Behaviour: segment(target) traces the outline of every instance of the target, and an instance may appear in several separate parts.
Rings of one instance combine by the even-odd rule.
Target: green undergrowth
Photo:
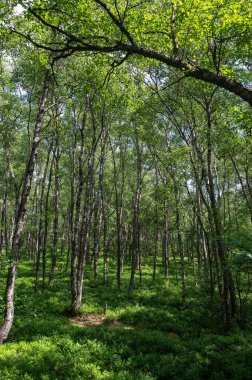
[[[189,267],[187,276],[188,290],[186,306],[181,303],[181,289],[172,268],[168,281],[158,272],[157,280],[153,282],[150,266],[144,266],[142,285],[136,277],[136,288],[132,295],[128,294],[127,288],[129,271],[126,267],[122,277],[122,285],[120,290],[116,289],[115,268],[110,269],[109,283],[105,285],[100,281],[94,282],[91,268],[87,269],[83,297],[83,312],[105,317],[100,325],[85,327],[71,324],[63,311],[69,303],[69,276],[63,271],[58,271],[54,283],[42,294],[35,295],[33,291],[34,281],[34,270],[31,264],[20,264],[18,276],[15,303],[16,316],[14,325],[7,343],[0,347],[0,380],[29,379],[49,380],[54,379],[84,379],[124,379],[131,380],[171,379],[252,380],[252,333],[249,319],[242,325],[237,321],[228,335],[222,335],[219,322],[219,303],[214,299],[214,331],[210,330],[211,321],[209,289],[203,284],[196,284]],[[4,281],[4,273],[1,272],[1,287],[3,295]]]

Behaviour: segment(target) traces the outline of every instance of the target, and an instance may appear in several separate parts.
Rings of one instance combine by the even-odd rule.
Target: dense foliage
[[[0,332],[0,344],[9,339],[1,349],[0,378],[82,379],[165,379],[169,378],[250,379],[252,372],[249,357],[251,353],[252,186],[251,73],[251,1],[132,1],[70,0],[64,1],[13,1],[2,3],[0,27],[1,42],[0,115],[0,265],[3,323]],[[97,326],[83,326],[85,317],[103,321]]]

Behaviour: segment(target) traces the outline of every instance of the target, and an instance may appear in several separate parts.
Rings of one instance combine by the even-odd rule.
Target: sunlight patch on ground
[[[120,328],[126,330],[144,330],[146,329],[140,327],[140,326],[135,327],[124,324],[122,321],[118,320],[112,320],[108,318],[104,315],[102,315],[91,313],[87,313],[80,316],[78,316],[74,318],[70,318],[69,320],[69,324],[85,328],[88,327],[104,326],[112,329],[116,328]],[[179,335],[172,331],[159,331],[162,333],[167,336],[173,340],[178,340],[180,339]]]
[[[84,315],[69,319],[70,324],[79,326],[80,327],[91,327],[96,326],[105,325],[110,328],[117,328],[130,329],[134,329],[131,327],[126,325],[122,322],[117,320],[112,320],[108,319],[105,315],[100,315],[92,313],[85,314]]]

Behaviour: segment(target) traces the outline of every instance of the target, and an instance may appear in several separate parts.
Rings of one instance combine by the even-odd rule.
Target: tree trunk
[[[77,294],[77,285],[76,281],[77,267],[77,261],[79,248],[80,236],[80,216],[82,197],[84,185],[83,163],[84,161],[85,137],[85,133],[87,112],[87,108],[85,105],[85,109],[83,115],[82,124],[80,129],[81,141],[81,145],[78,160],[79,160],[78,175],[78,185],[76,198],[75,213],[75,217],[73,231],[73,236],[71,248],[71,295],[72,299],[71,304],[72,311],[75,315],[76,312],[75,305]]]
[[[42,236],[43,222],[44,202],[44,198],[45,186],[47,174],[52,146],[53,145],[50,145],[48,151],[47,158],[44,171],[42,183],[41,193],[39,211],[39,216],[38,237],[38,251],[36,260],[36,264],[35,285],[35,292],[37,293],[39,289],[40,266],[41,257],[42,245]]]
[[[55,148],[55,156],[54,160],[55,164],[55,171],[54,194],[54,211],[53,232],[53,236],[52,257],[51,268],[49,276],[49,285],[53,282],[57,260],[58,239],[59,217],[59,204],[60,190],[59,169],[60,154],[59,137],[58,122],[56,119],[56,127]],[[58,107],[56,107],[56,118],[58,117]]]
[[[0,240],[0,256],[2,253],[3,248],[4,244],[4,240],[5,242],[5,250],[7,254],[8,248],[7,228],[7,197],[8,193],[7,188],[7,177],[5,177],[4,182],[4,191],[3,189],[4,194],[3,198],[1,214],[1,221]]]
[[[137,180],[135,197],[134,204],[133,216],[132,233],[132,250],[131,269],[131,273],[129,285],[129,292],[131,293],[134,287],[135,271],[136,271],[138,262],[140,258],[140,253],[139,238],[140,240],[139,231],[139,226],[140,204],[141,199],[142,179],[142,167],[141,152],[140,148],[137,128],[135,126],[135,143],[137,159]],[[141,279],[141,271],[140,273],[140,281]]]
[[[179,195],[179,191],[178,186],[175,179],[175,176],[172,176],[172,177],[174,184],[175,204],[176,214],[176,218],[177,238],[177,244],[180,257],[181,268],[182,284],[182,301],[183,305],[185,305],[186,299],[186,278],[185,263],[185,259],[183,242],[181,230],[181,219],[180,214]]]
[[[79,246],[78,255],[76,258],[75,264],[77,264],[77,268],[75,267],[75,271],[71,275],[76,276],[73,278],[74,284],[74,288],[72,294],[72,300],[71,309],[74,314],[79,314],[80,312],[82,301],[83,280],[84,274],[84,267],[88,246],[88,241],[90,226],[90,206],[93,183],[95,156],[97,145],[101,136],[102,135],[96,136],[97,130],[96,122],[91,99],[88,96],[88,104],[90,111],[92,122],[93,135],[91,147],[88,156],[88,163],[86,185],[85,198],[82,221],[80,231],[80,236],[78,237],[80,242]]]
[[[24,177],[22,193],[20,201],[15,218],[15,225],[11,250],[11,255],[12,263],[8,271],[6,288],[5,299],[5,311],[4,322],[0,330],[0,346],[7,339],[13,323],[14,317],[14,294],[17,264],[20,253],[21,238],[24,228],[25,219],[27,212],[27,205],[31,187],[34,170],[39,146],[42,123],[45,112],[45,106],[47,98],[50,79],[50,73],[48,69],[45,75],[43,89],[39,104],[39,106],[35,126],[31,150]]]

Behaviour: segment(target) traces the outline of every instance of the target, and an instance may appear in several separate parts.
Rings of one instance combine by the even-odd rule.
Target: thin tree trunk
[[[47,98],[50,79],[50,73],[48,69],[45,75],[43,89],[39,104],[39,106],[35,126],[31,150],[23,182],[22,194],[18,208],[16,211],[15,222],[11,251],[12,264],[8,270],[6,287],[5,298],[5,309],[4,322],[0,330],[0,346],[7,339],[13,323],[14,317],[14,295],[15,283],[18,259],[20,254],[21,237],[24,229],[25,219],[27,212],[27,205],[31,187],[35,164],[37,158],[38,148],[40,140],[40,135],[43,119],[45,112],[45,106]]]
[[[116,154],[115,156],[116,147],[114,148],[111,144],[111,149],[113,164],[114,181],[115,197],[116,219],[116,241],[117,263],[117,288],[120,289],[121,285],[122,261],[123,256],[122,237],[122,228],[123,206],[124,193],[125,175],[125,151],[123,152],[121,145],[121,141],[119,141],[120,161],[119,165],[116,164]],[[119,172],[123,173],[122,174],[121,179],[121,183],[119,184]],[[119,191],[119,185],[121,188]]]
[[[39,289],[40,268],[41,255],[42,247],[42,236],[43,222],[44,202],[44,198],[45,186],[47,174],[52,146],[52,143],[49,147],[43,176],[42,183],[40,202],[39,209],[39,217],[38,238],[38,249],[36,261],[36,265],[35,286],[35,292],[37,293]]]
[[[164,274],[165,278],[167,278],[169,274],[169,239],[168,220],[168,206],[166,196],[166,191],[165,192],[163,204],[163,218],[164,222],[163,235],[163,256]],[[166,190],[167,184],[167,181],[165,177],[164,182],[164,190]]]
[[[58,237],[59,221],[59,207],[60,187],[59,172],[60,166],[59,168],[60,156],[59,135],[58,124],[57,126],[58,121],[56,119],[56,128],[55,149],[55,160],[54,158],[55,166],[55,171],[54,204],[54,211],[53,234],[52,257],[52,258],[50,274],[49,275],[49,285],[53,282],[54,278],[56,265],[57,261]],[[56,118],[58,117],[58,109],[56,113]]]
[[[76,173],[75,163],[76,151],[76,140],[77,132],[75,128],[73,136],[73,144],[71,148],[70,155],[69,153],[70,159],[71,174],[70,178],[71,182],[70,189],[70,195],[69,216],[69,227],[68,242],[68,246],[66,264],[66,270],[68,269],[69,263],[71,256],[72,242],[74,238],[74,219],[75,197],[75,185],[76,179],[75,181]]]
[[[129,285],[129,292],[131,293],[134,287],[135,273],[140,256],[140,252],[139,239],[140,239],[139,232],[139,226],[140,204],[141,199],[142,181],[142,164],[140,147],[137,128],[135,126],[135,143],[137,159],[137,180],[135,197],[134,204],[133,216],[132,233],[132,250],[131,269],[131,273]],[[141,271],[140,273],[140,282],[141,280]],[[141,267],[138,268],[141,270]]]
[[[158,208],[159,204],[158,189],[159,182],[158,181],[158,176],[157,167],[155,170],[155,180],[156,178],[155,187],[155,217],[154,240],[154,249],[153,268],[153,275],[152,275],[154,282],[156,278],[156,276],[157,258],[158,254],[159,233],[159,217]]]
[[[86,258],[88,246],[88,238],[90,226],[90,206],[93,183],[95,156],[97,145],[102,134],[96,135],[97,129],[96,122],[91,99],[89,96],[88,101],[89,107],[92,121],[93,133],[92,143],[90,151],[88,155],[88,164],[86,184],[85,199],[83,213],[83,217],[80,232],[80,242],[77,260],[77,273],[75,270],[75,285],[76,293],[73,294],[72,301],[71,309],[74,314],[79,314],[80,312],[82,301],[83,280],[84,274],[84,266]]]
[[[5,242],[5,250],[7,254],[8,248],[8,240],[6,231],[7,223],[7,197],[8,193],[7,188],[7,177],[5,177],[4,182],[4,193],[2,206],[1,215],[1,222],[0,241],[0,255],[2,254],[2,250],[4,245],[4,240]]]
[[[99,259],[99,253],[100,237],[101,233],[102,215],[100,211],[99,204],[100,206],[100,194],[97,192],[95,192],[94,210],[93,227],[93,249],[94,269],[94,278],[97,282],[98,279],[99,273],[98,263]]]
[[[44,235],[42,253],[42,292],[46,291],[45,290],[46,284],[46,257],[47,243],[48,237],[49,223],[49,219],[48,215],[49,211],[49,203],[50,191],[52,183],[53,166],[54,158],[54,152],[50,167],[48,182],[46,197],[45,203],[44,230]]]
[[[87,105],[85,105],[85,109],[83,115],[82,124],[80,129],[81,141],[81,145],[79,154],[78,181],[78,185],[76,199],[75,214],[75,218],[73,232],[73,236],[71,250],[71,298],[72,296],[71,307],[72,311],[75,315],[76,309],[75,305],[77,296],[77,285],[76,281],[77,271],[77,261],[79,248],[80,234],[80,216],[82,197],[84,185],[83,163],[84,161],[85,137],[85,133],[87,113]]]
[[[231,154],[229,155],[232,162],[238,178],[241,186],[242,192],[246,201],[248,209],[249,209],[251,221],[252,221],[252,197],[249,198],[246,191],[244,182],[241,175],[238,167],[235,160]],[[249,182],[250,181],[247,181],[247,186]],[[247,179],[247,176],[246,177]]]
[[[181,230],[181,221],[180,212],[179,197],[179,193],[178,186],[175,179],[175,176],[172,176],[172,177],[174,184],[175,205],[176,213],[176,221],[177,235],[178,249],[180,257],[181,270],[182,282],[182,301],[183,305],[185,305],[186,299],[186,278],[185,263],[185,259],[183,242]]]

